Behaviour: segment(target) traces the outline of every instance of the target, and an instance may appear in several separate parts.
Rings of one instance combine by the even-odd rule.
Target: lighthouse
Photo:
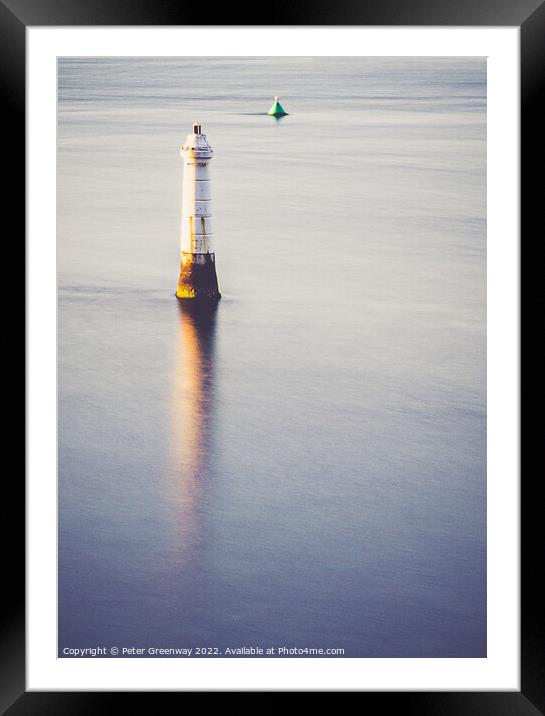
[[[209,172],[209,163],[213,156],[213,151],[202,131],[200,123],[195,123],[192,131],[181,148],[181,152],[184,162],[182,198],[181,237],[181,253],[180,270],[176,295],[180,299],[203,300],[218,300],[221,296],[219,292],[215,266],[215,260],[211,204],[211,184]]]

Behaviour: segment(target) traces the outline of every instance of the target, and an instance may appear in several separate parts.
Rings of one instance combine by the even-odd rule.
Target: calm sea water
[[[486,62],[483,58],[249,58],[91,59],[59,59],[58,152],[59,400],[59,649],[94,647],[316,647],[345,649],[344,656],[387,657],[485,656],[486,652],[485,278]],[[215,314],[203,320],[182,311],[174,297],[178,275],[181,166],[179,148],[194,121],[200,121],[215,151],[212,169],[218,276],[223,297]],[[290,115],[279,121],[265,115],[276,93]]]

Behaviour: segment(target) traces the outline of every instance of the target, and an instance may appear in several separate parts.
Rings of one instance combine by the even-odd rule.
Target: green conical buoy
[[[268,115],[277,117],[279,116],[283,116],[288,114],[284,109],[278,100],[278,96],[275,96],[273,104],[268,113]]]

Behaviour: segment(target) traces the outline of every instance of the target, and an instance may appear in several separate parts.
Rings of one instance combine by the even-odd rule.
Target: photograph
[[[364,56],[359,56],[187,56],[180,46],[180,56],[58,56],[56,113],[57,453],[57,658],[162,659],[375,659],[487,659],[487,56]]]

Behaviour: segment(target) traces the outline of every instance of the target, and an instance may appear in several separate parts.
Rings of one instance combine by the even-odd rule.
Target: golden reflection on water
[[[199,509],[202,503],[208,475],[210,445],[213,415],[214,352],[217,305],[211,306],[205,311],[179,302],[179,331],[174,353],[174,367],[171,444],[173,490],[182,561],[186,561],[188,553],[199,539]]]

